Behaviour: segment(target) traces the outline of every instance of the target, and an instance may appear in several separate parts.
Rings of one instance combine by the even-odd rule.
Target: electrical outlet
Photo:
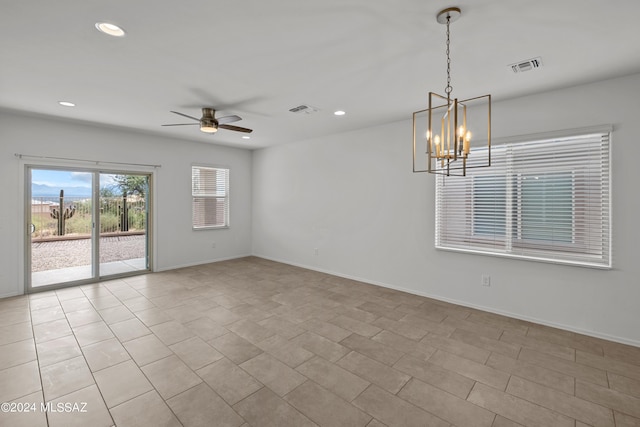
[[[214,248],[216,248],[216,242],[212,242],[212,243],[211,247]]]
[[[482,275],[481,276],[481,282],[482,286],[490,287],[491,285],[491,276],[489,275],[484,274]]]

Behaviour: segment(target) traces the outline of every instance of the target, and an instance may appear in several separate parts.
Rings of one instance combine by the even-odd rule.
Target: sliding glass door
[[[27,168],[26,212],[28,233],[26,254],[27,286],[30,291],[94,281],[106,277],[133,274],[149,270],[149,199],[150,175],[141,173],[49,168],[32,166]]]

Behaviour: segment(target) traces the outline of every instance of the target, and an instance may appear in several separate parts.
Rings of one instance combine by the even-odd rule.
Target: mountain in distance
[[[60,190],[63,189],[65,197],[85,197],[90,198],[92,191],[90,187],[74,186],[69,186],[60,188],[58,187],[54,187],[44,184],[32,184],[31,190],[32,194],[32,197],[55,197],[59,196]]]

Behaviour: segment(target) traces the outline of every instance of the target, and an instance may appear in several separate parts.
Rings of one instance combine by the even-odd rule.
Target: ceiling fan
[[[161,126],[174,126],[195,125],[199,125],[202,132],[209,133],[213,133],[217,132],[219,128],[246,133],[251,133],[252,129],[231,125],[227,124],[241,120],[243,119],[236,115],[232,115],[216,118],[215,115],[215,109],[211,108],[202,108],[202,117],[199,119],[195,117],[175,111],[170,112],[196,121],[197,123],[167,124]]]

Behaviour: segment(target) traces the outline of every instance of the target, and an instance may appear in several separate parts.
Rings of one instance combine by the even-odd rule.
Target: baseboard
[[[195,266],[213,263],[231,260],[253,256],[252,254],[240,254],[242,255],[237,255],[226,257],[216,258],[208,260],[172,266],[160,268],[156,268],[153,272],[161,272],[173,270],[183,268],[193,267]]]
[[[526,316],[498,309],[449,298],[405,288],[382,282],[345,274],[338,272],[307,265],[292,262],[254,253],[253,256],[277,262],[311,270],[365,283],[433,299],[483,311],[529,322],[560,329],[592,337],[614,342],[633,346],[640,347],[640,341],[633,340],[604,333],[579,328],[538,318]]]

